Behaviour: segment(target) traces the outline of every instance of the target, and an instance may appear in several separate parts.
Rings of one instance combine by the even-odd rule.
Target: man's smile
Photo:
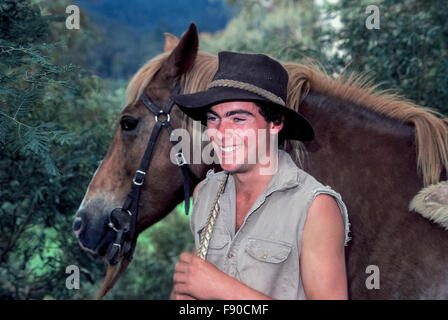
[[[241,147],[241,145],[233,145],[235,146],[224,147],[220,146],[220,150],[224,152],[231,152],[237,150],[239,150]]]

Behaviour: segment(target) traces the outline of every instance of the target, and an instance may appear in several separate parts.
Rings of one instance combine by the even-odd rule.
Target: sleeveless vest
[[[207,259],[224,272],[249,286],[275,299],[306,299],[300,275],[300,253],[303,230],[309,208],[316,195],[323,193],[333,196],[338,203],[345,225],[345,245],[349,240],[349,224],[346,207],[340,195],[329,186],[324,186],[313,177],[296,166],[289,154],[280,149],[279,154],[278,168],[268,186],[253,204],[239,230],[235,234],[236,212],[236,195],[234,177],[230,174],[224,191],[220,199],[220,211],[212,235],[207,255]],[[210,169],[199,190],[192,211],[190,225],[195,241],[196,251],[199,247],[200,235],[209,214],[221,182],[226,175],[223,171],[215,173]]]

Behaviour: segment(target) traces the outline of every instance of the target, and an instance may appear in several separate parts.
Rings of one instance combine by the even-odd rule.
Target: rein
[[[102,285],[97,295],[96,299],[101,299],[113,286],[132,260],[137,240],[137,224],[139,200],[142,187],[145,181],[146,173],[150,163],[154,147],[160,132],[163,127],[167,129],[170,137],[173,129],[170,123],[170,113],[174,104],[172,96],[179,93],[181,88],[179,82],[177,82],[164,108],[160,109],[151,102],[148,96],[144,93],[140,96],[140,100],[155,117],[155,123],[148,143],[139,167],[132,180],[131,188],[122,207],[112,210],[109,214],[109,220],[107,226],[116,233],[115,238],[106,255],[107,260],[109,265]],[[185,208],[185,212],[188,216],[190,201],[190,176],[194,180],[198,180],[191,171],[181,150],[176,155],[177,166],[181,169],[183,176],[183,181]],[[117,271],[117,264],[122,256],[120,265]],[[171,141],[174,146],[180,141]],[[163,116],[164,120],[160,119]]]
[[[206,258],[210,241],[214,228],[220,209],[219,201],[227,183],[229,173],[226,173],[224,178],[219,187],[217,194],[210,212],[205,225],[204,229],[201,234],[199,248],[197,254],[201,259],[206,260]]]

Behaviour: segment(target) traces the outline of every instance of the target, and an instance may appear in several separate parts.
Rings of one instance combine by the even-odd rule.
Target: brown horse
[[[285,147],[299,166],[323,183],[331,186],[341,194],[349,212],[352,239],[347,248],[347,263],[350,298],[355,299],[405,299],[448,298],[448,232],[438,225],[409,210],[409,203],[421,188],[446,178],[448,163],[448,132],[446,120],[439,119],[434,111],[417,106],[397,96],[383,92],[374,92],[375,87],[355,77],[333,79],[313,66],[294,63],[283,63],[290,76],[288,91],[288,106],[299,111],[313,124],[316,136],[313,141],[305,144],[288,142]],[[180,41],[173,36],[167,35],[165,52],[151,60],[138,71],[129,84],[127,92],[127,105],[122,112],[119,127],[106,156],[94,176],[75,218],[74,228],[80,243],[85,248],[103,255],[110,244],[107,235],[107,217],[109,212],[122,204],[129,190],[130,182],[146,147],[155,120],[138,98],[144,92],[160,109],[164,106],[175,83],[179,80],[184,94],[205,90],[217,69],[217,56],[198,52],[198,35],[193,23]],[[164,217],[183,199],[181,171],[169,160],[171,144],[167,132],[163,131],[157,141],[140,199],[137,231],[141,232]],[[191,144],[204,146],[201,135],[204,128],[190,120],[175,105],[171,117],[173,128],[186,128],[193,137]],[[377,266],[379,290],[366,285],[370,265]],[[192,172],[200,181],[211,166],[206,164],[191,164]]]

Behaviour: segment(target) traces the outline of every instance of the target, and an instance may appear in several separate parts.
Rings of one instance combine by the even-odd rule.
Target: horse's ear
[[[193,65],[197,55],[199,44],[198,33],[195,24],[191,23],[190,27],[184,34],[180,40],[174,48],[168,58],[163,62],[162,67],[163,72],[166,76],[171,77],[177,77],[183,74],[189,70]]]
[[[164,33],[165,39],[164,52],[168,52],[173,50],[178,44],[179,43],[179,39],[174,35],[171,34],[167,32]]]

